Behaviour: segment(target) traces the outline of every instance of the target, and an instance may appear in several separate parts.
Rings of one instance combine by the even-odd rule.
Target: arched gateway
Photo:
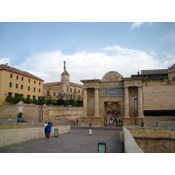
[[[143,106],[143,86],[142,88],[143,78],[123,78],[123,76],[117,72],[113,71],[107,73],[103,76],[102,80],[98,79],[86,80],[81,80],[83,83],[83,115],[81,118],[81,125],[84,126],[89,125],[90,122],[95,126],[104,126],[104,122],[107,117],[107,104],[117,104],[121,105],[120,107],[122,126],[129,126],[134,125],[136,121],[140,125],[143,120],[144,123]]]

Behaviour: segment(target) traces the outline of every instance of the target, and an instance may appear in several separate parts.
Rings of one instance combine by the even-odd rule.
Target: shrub
[[[58,99],[56,103],[56,104],[60,106],[60,105],[64,105],[64,100],[62,99]]]
[[[22,118],[22,112],[18,113],[17,117],[20,118]]]
[[[74,106],[74,102],[76,102],[72,99],[70,100],[69,101],[70,105]]]
[[[67,100],[64,101],[64,106],[69,105],[70,105],[69,101]]]

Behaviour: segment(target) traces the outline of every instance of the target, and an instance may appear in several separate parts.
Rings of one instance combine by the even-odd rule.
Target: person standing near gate
[[[51,131],[52,123],[53,122],[49,123],[51,122],[48,122],[47,129],[46,128],[47,136],[47,141],[49,139]]]
[[[93,135],[92,134],[92,126],[90,122],[89,127],[89,136]]]
[[[45,137],[47,137],[46,128],[47,130],[47,121],[46,121],[43,126],[44,126]]]

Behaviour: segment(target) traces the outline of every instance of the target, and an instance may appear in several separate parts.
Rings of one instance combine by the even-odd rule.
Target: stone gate
[[[107,73],[103,76],[102,80],[98,79],[86,80],[81,80],[83,83],[83,115],[81,118],[81,126],[87,126],[90,122],[95,126],[104,126],[104,122],[107,118],[107,103],[112,102],[122,105],[120,108],[122,125],[125,126],[129,126],[134,125],[136,121],[140,125],[143,120],[144,123],[143,106],[143,85],[142,87],[143,79],[141,78],[123,78],[123,76],[117,72],[112,71]]]

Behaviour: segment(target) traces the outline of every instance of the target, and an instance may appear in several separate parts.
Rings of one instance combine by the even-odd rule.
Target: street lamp
[[[136,107],[135,102],[137,99],[136,95],[134,99],[134,113],[135,123],[136,125],[136,114],[135,109]]]

